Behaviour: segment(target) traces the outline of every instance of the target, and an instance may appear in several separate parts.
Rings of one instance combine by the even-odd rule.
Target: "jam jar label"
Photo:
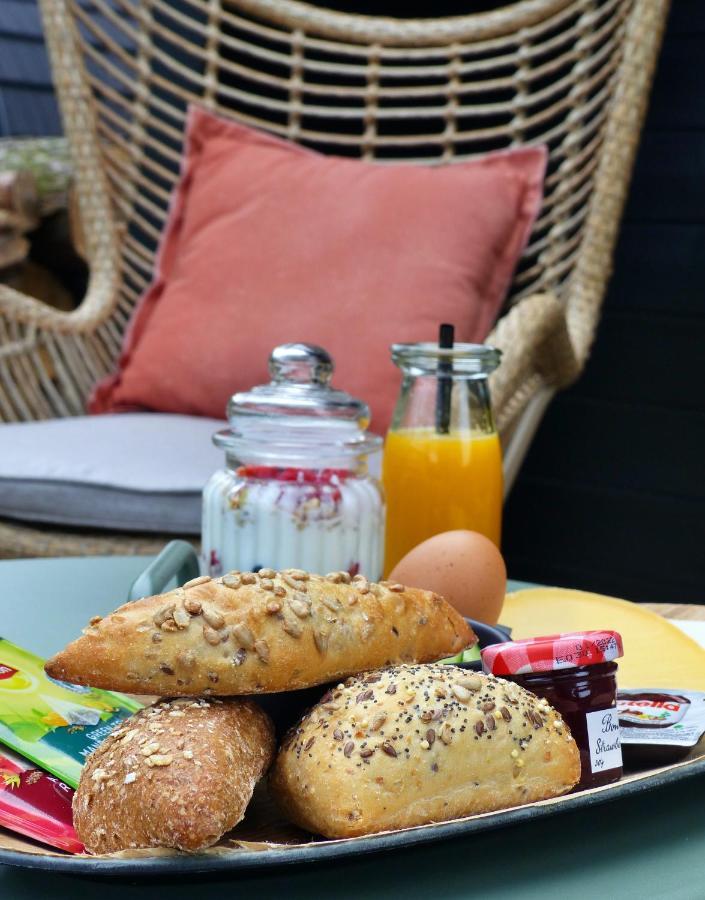
[[[622,767],[622,758],[618,712],[616,708],[594,711],[586,714],[586,718],[591,767],[593,774],[608,770]]]

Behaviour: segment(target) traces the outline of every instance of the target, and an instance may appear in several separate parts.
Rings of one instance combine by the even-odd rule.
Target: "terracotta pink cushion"
[[[392,342],[435,340],[439,322],[454,322],[458,341],[483,341],[495,320],[541,204],[546,151],[540,147],[491,154],[477,160],[445,166],[385,165],[323,155],[197,109],[190,109],[183,167],[159,250],[154,281],[139,302],[126,335],[117,373],[97,386],[89,408],[93,412],[145,409],[222,417],[230,394],[268,380],[267,361],[271,348],[282,342],[301,341],[323,345],[336,362],[335,384],[368,401],[373,411],[373,429],[383,433],[389,422],[400,382],[388,351]]]

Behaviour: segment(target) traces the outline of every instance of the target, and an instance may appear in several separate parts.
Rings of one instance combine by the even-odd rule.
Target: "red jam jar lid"
[[[484,672],[496,675],[519,675],[534,672],[543,672],[587,666],[611,661],[624,655],[621,634],[604,629],[579,632],[565,633],[490,645],[481,651]]]

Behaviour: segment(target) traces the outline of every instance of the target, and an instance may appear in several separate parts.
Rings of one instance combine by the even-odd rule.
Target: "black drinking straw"
[[[437,375],[438,383],[437,388],[435,418],[436,422],[436,432],[440,434],[449,434],[450,426],[451,400],[453,365],[452,359],[440,357],[438,361],[437,368]],[[438,343],[439,349],[452,349],[454,344],[454,325],[446,323],[442,323],[439,328],[439,338]]]

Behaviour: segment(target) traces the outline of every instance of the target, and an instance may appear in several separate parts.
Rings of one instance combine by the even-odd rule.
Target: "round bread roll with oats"
[[[271,764],[275,750],[274,729],[266,714],[252,701],[181,698],[157,702],[122,722],[87,759],[73,802],[74,829],[90,854],[101,854],[133,849],[161,847],[195,852],[210,846],[242,819],[256,784]]]
[[[78,638],[45,664],[46,672],[55,679],[106,689],[163,696],[238,695],[286,691],[326,683],[354,673],[402,662],[428,662],[454,655],[477,642],[474,633],[456,610],[437,594],[392,583],[375,584],[341,571],[320,577],[294,568],[280,572],[262,568],[257,574],[233,572],[220,578],[200,577],[168,593],[125,604],[105,618],[96,617]]]
[[[401,666],[352,678],[327,693],[286,736],[269,779],[270,789],[282,810],[297,825],[330,838],[344,838],[444,821],[562,795],[578,782],[580,775],[579,750],[557,712],[545,701],[510,682],[447,665]]]

